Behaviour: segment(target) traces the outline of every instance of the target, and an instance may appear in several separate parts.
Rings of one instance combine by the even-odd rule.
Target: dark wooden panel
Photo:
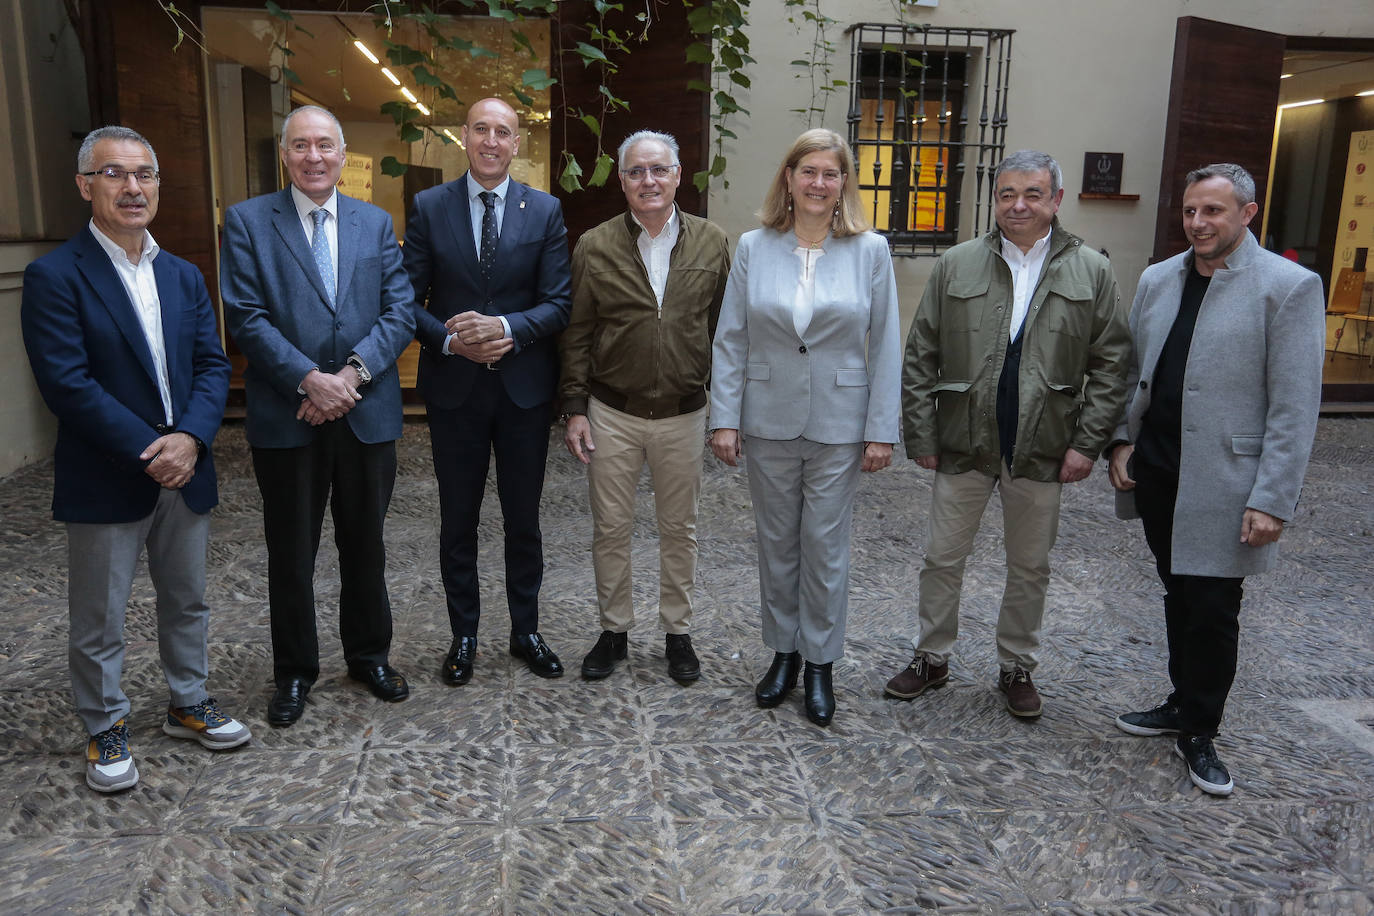
[[[682,3],[650,4],[654,16],[648,43],[631,42],[631,52],[612,79],[613,93],[629,102],[629,112],[618,111],[608,118],[604,130],[604,145],[612,156],[622,140],[635,130],[650,129],[671,133],[680,143],[683,170],[676,201],[684,211],[706,216],[706,196],[696,191],[691,174],[710,165],[707,95],[685,88],[691,78],[709,82],[710,72],[705,64],[687,64],[684,50],[694,39],[686,21],[687,10]],[[577,55],[564,52],[561,73],[554,74],[564,81],[564,92],[555,91],[553,148],[562,149],[564,141],[559,123],[574,120],[578,111],[600,112],[598,69],[584,67]],[[554,161],[553,190],[563,201],[570,240],[574,243],[582,232],[625,210],[625,200],[617,177],[613,175],[605,186],[568,195],[556,186],[561,163]],[[585,0],[568,0],[560,5],[561,44],[566,48],[589,39],[580,24],[593,5]],[[596,153],[596,140],[579,124],[567,124],[567,143],[589,178]],[[643,28],[632,16],[644,7],[626,6],[625,11],[608,13],[605,27],[634,35]]]
[[[1235,162],[1247,168],[1255,178],[1260,212],[1251,223],[1252,231],[1258,232],[1263,222],[1264,199],[1286,39],[1281,35],[1194,17],[1180,17],[1177,24],[1153,255],[1155,261],[1172,256],[1188,247],[1182,228],[1180,211],[1184,180],[1190,170],[1214,162]]]

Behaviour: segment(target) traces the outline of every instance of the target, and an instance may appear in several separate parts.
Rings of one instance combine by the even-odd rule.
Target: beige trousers
[[[642,467],[648,463],[658,528],[660,568],[659,613],[664,630],[671,634],[687,634],[691,615],[697,552],[695,532],[705,436],[706,408],[666,419],[644,419],[618,411],[593,398],[589,400],[588,417],[595,447],[588,470],[589,496],[594,525],[593,560],[602,629],[626,633],[634,621],[631,581],[631,539],[635,523],[635,495]]]
[[[946,663],[957,637],[959,605],[964,569],[987,502],[995,486],[999,490],[1004,518],[1004,539],[1007,573],[996,633],[999,666],[1004,672],[1015,667],[1034,670],[1050,570],[1049,555],[1057,536],[1062,484],[1011,477],[1004,461],[997,479],[975,471],[958,474],[936,473],[932,494],[927,552],[920,575],[919,613],[920,629],[914,644],[916,652],[936,665]]]

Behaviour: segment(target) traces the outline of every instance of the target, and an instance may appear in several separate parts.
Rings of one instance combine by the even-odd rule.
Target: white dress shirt
[[[825,253],[824,249],[799,245],[794,248],[794,254],[802,261],[802,269],[794,296],[793,305],[793,318],[794,328],[798,336],[803,338],[814,313],[816,264]]]
[[[291,195],[304,231],[307,247],[313,243],[314,221],[311,215],[315,209],[324,209],[328,214],[323,223],[336,282],[339,276],[338,253],[338,209],[337,192],[332,192],[325,204],[316,204],[292,184]]]
[[[1002,235],[1001,254],[1011,270],[1013,277],[1013,299],[1009,340],[1015,340],[1023,324],[1027,313],[1029,300],[1037,284],[1046,259],[1048,244],[1053,229],[1023,254],[1017,245]]]
[[[164,422],[169,427],[173,425],[173,419],[165,343],[159,297],[152,263],[161,249],[145,228],[140,258],[137,265],[130,261],[124,249],[100,231],[92,219],[88,225],[94,237],[108,255],[133,305],[152,355],[160,397],[164,408]]]
[[[637,246],[649,280],[657,301],[660,318],[670,263],[671,253],[677,242],[679,234],[679,225],[675,205],[671,208],[668,218],[657,237],[651,237],[649,232],[642,222],[631,212],[631,217],[643,230],[636,239]]]

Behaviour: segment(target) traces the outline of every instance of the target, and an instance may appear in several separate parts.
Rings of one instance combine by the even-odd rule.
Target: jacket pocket
[[[936,401],[936,423],[939,452],[965,456],[973,453],[972,440],[973,421],[970,389],[973,384],[969,381],[946,381],[935,384],[933,391]]]
[[[838,368],[836,372],[836,386],[841,387],[866,387],[868,383],[867,369],[858,368]]]
[[[1262,454],[1263,440],[1263,435],[1235,435],[1230,438],[1233,454],[1256,456]]]
[[[977,277],[952,279],[947,288],[947,302],[941,318],[944,325],[950,332],[977,331],[981,325],[982,311],[981,300],[985,298],[989,291],[991,279],[988,275]]]
[[[770,377],[770,365],[765,363],[747,363],[745,377],[750,380],[768,380]]]

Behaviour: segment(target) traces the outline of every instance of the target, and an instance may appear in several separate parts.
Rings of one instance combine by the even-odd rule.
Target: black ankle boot
[[[835,707],[832,683],[832,663],[816,665],[806,661],[804,672],[805,705],[808,718],[814,723],[821,726],[827,726],[833,718]]]
[[[757,686],[755,692],[757,705],[762,708],[772,708],[778,706],[796,685],[801,660],[798,652],[787,653],[777,652],[769,669]]]

